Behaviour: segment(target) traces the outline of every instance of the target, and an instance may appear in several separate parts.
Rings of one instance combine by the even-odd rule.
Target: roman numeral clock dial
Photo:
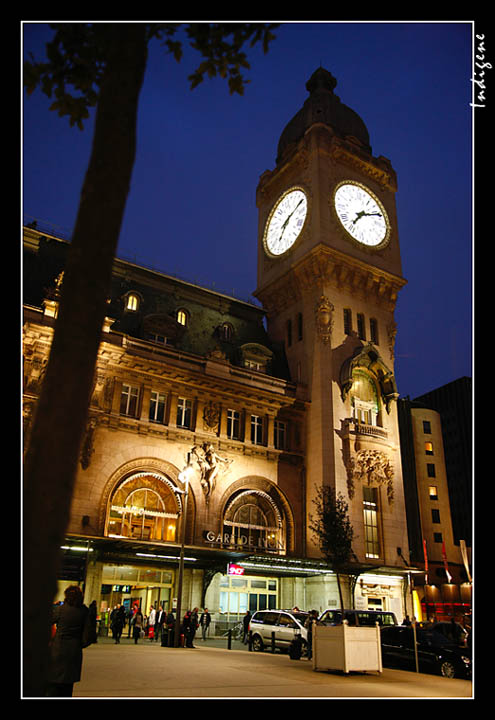
[[[375,249],[380,249],[388,243],[390,234],[390,225],[387,214],[380,200],[368,189],[356,182],[346,181],[338,185],[334,194],[334,206],[338,219],[348,234],[360,244]]]
[[[279,257],[287,252],[294,244],[302,231],[307,215],[308,207],[307,196],[301,188],[292,188],[284,193],[275,204],[271,211],[266,224],[263,239],[264,247],[267,254],[272,257]]]

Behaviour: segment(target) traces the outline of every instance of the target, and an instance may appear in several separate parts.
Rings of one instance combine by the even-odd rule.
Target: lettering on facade
[[[220,533],[216,533],[212,531],[206,531],[204,536],[207,543],[214,545],[223,545],[240,547],[248,549],[262,549],[283,550],[284,546],[282,542],[276,539],[268,537],[260,537],[256,538],[250,535],[234,535],[226,532]]]

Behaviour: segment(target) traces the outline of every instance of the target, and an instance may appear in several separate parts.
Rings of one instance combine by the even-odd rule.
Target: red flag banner
[[[425,577],[426,585],[428,585],[428,561],[427,550],[426,541],[424,538],[423,540],[424,561],[425,565]]]

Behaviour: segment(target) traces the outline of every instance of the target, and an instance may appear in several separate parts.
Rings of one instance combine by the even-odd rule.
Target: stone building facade
[[[320,67],[306,84],[310,96],[282,133],[275,168],[262,174],[256,193],[259,212],[257,306],[121,260],[116,260],[67,532],[61,586],[75,579],[85,583],[86,600],[96,599],[102,613],[117,603],[173,607],[177,600],[179,550],[183,539],[185,550],[182,607],[208,607],[219,628],[239,620],[246,610],[295,606],[322,610],[340,603],[336,579],[309,528],[318,486],[329,485],[345,498],[354,530],[354,557],[346,577],[346,602],[352,606],[395,610],[399,621],[411,609],[404,558],[409,557],[396,402],[398,395],[394,377],[395,301],[403,284],[395,203],[396,177],[388,159],[373,157],[364,122],[334,94],[336,80]],[[29,423],[49,353],[68,243],[55,236],[25,227],[24,409],[25,443],[29,442]]]

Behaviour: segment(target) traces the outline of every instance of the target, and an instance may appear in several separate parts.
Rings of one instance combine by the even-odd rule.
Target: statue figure
[[[232,459],[224,458],[217,454],[212,444],[207,442],[193,447],[192,452],[199,464],[201,476],[201,485],[206,497],[207,503],[210,496],[214,489],[217,477],[220,472],[228,468],[233,461]]]

